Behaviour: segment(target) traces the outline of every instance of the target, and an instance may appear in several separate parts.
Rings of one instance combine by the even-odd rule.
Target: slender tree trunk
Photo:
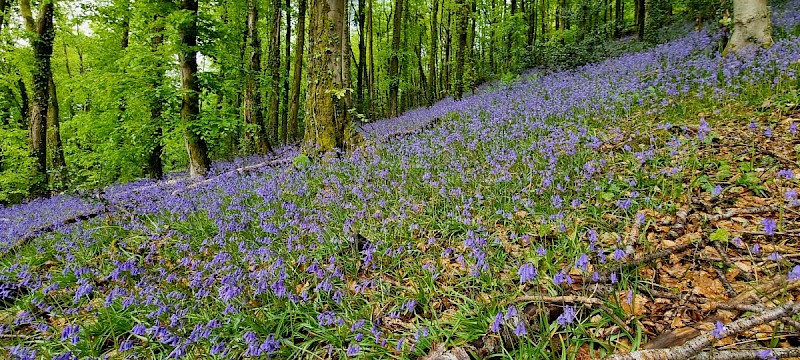
[[[308,154],[325,153],[338,149],[346,149],[355,134],[351,132],[349,115],[347,109],[349,93],[346,88],[349,81],[349,67],[350,63],[347,8],[345,0],[312,0],[309,37],[308,78],[307,84],[308,90],[305,107],[306,121],[303,151]]]
[[[20,128],[28,128],[28,121],[30,117],[30,110],[29,106],[30,102],[26,85],[17,72],[18,77],[17,80],[17,86],[19,90],[20,96],[19,110],[21,115],[20,122]]]
[[[621,32],[624,28],[624,15],[622,5],[624,0],[615,0],[615,7],[614,12],[615,16],[615,20],[614,37],[618,38],[621,36]]]
[[[428,85],[429,86],[428,93],[428,105],[431,106],[438,98],[436,85],[437,81],[436,66],[438,50],[438,26],[437,22],[438,8],[438,0],[433,0],[432,5],[430,34],[430,49],[428,59],[429,80]]]
[[[281,84],[280,80],[281,74],[281,58],[280,49],[281,35],[280,31],[281,21],[281,0],[274,0],[273,5],[273,10],[271,38],[269,50],[270,63],[269,67],[271,74],[271,93],[269,107],[269,125],[270,137],[277,142],[279,141],[279,111]]]
[[[419,96],[425,94],[425,89],[428,89],[427,80],[424,72],[424,68],[421,48],[422,50],[424,40],[423,39],[423,33],[419,33],[419,41],[416,48],[416,53],[418,61],[418,71],[420,75],[420,86],[417,92],[417,99],[415,99],[415,106],[419,106],[420,102]]]
[[[453,96],[455,100],[460,100],[462,97],[464,82],[464,68],[467,33],[467,29],[468,8],[464,1],[465,0],[456,0],[457,21],[455,26],[457,44],[455,64],[455,71],[453,85]]]
[[[447,26],[445,32],[445,60],[443,64],[443,69],[442,73],[444,75],[442,79],[443,83],[440,89],[447,89],[448,96],[451,92],[451,77],[452,47],[452,32],[453,20],[452,13],[448,11],[447,16]]]
[[[546,36],[547,28],[547,0],[541,0],[540,13],[540,18],[542,41],[546,41],[545,34]]]
[[[290,89],[290,81],[289,76],[291,69],[291,5],[290,0],[286,0],[285,5],[286,20],[285,43],[285,58],[283,75],[283,91],[281,111],[282,116],[281,123],[281,131],[283,143],[288,145],[289,141],[288,120]]]
[[[181,72],[182,102],[180,116],[185,128],[184,138],[185,137],[189,161],[189,172],[191,177],[205,176],[210,168],[210,161],[206,142],[202,137],[198,128],[197,119],[200,113],[199,93],[200,89],[196,79],[196,74],[198,69],[197,60],[197,27],[198,5],[197,0],[182,0],[180,9],[189,12],[190,19],[183,22],[179,29],[179,35],[182,46],[179,52],[179,60]]]
[[[290,140],[296,140],[299,134],[298,123],[300,98],[303,61],[304,44],[305,36],[305,24],[306,0],[299,0],[299,8],[296,33],[297,39],[295,45],[295,60],[293,78],[291,108],[288,128]]]
[[[772,45],[773,41],[771,35],[771,21],[769,8],[767,0],[733,0],[734,22],[734,29],[730,40],[726,48],[726,52],[735,52],[749,48],[761,47],[766,48]]]
[[[527,35],[526,40],[527,38],[527,44],[528,48],[532,51],[535,43],[536,37],[536,13],[537,9],[534,2],[528,5],[528,11],[526,14],[528,18],[528,22]]]
[[[49,155],[50,161],[49,165],[51,189],[57,191],[63,190],[66,186],[67,176],[63,147],[60,135],[60,125],[58,101],[56,86],[51,76],[49,84],[50,102],[47,113],[47,147],[50,153]]]
[[[390,116],[394,117],[398,116],[398,107],[399,85],[400,81],[399,72],[399,55],[401,42],[402,24],[403,0],[396,0],[395,4],[392,37],[392,52],[390,56],[389,68],[389,72],[388,76],[390,80],[389,89],[389,106]]]
[[[265,154],[270,151],[270,142],[264,122],[263,113],[263,106],[260,83],[261,67],[261,44],[258,31],[258,4],[257,0],[248,0],[247,33],[246,37],[249,54],[245,76],[245,90],[243,100],[243,105],[245,125],[245,138],[244,145],[248,154],[253,152],[261,154]]]
[[[157,59],[155,64],[153,64],[154,70],[151,78],[152,80],[151,87],[153,94],[150,100],[150,120],[154,128],[152,136],[153,145],[148,156],[147,171],[149,176],[154,179],[159,179],[163,178],[163,164],[162,160],[163,148],[162,140],[163,132],[162,126],[163,122],[162,113],[163,111],[162,100],[158,94],[164,78],[163,64],[158,54],[159,48],[163,42],[164,38],[162,20],[162,16],[155,16],[154,21],[154,25],[152,31],[153,35],[151,39],[151,52],[155,54]]]
[[[358,0],[358,7],[356,17],[357,24],[359,33],[358,48],[357,75],[356,98],[357,108],[360,113],[364,113],[366,110],[365,92],[367,73],[367,67],[366,60],[367,56],[366,51],[366,36],[365,32],[366,26],[366,0]]]
[[[47,192],[48,177],[47,158],[47,116],[50,103],[50,84],[52,80],[51,58],[53,51],[53,42],[55,35],[53,20],[54,16],[54,6],[52,1],[44,1],[40,7],[38,20],[34,21],[29,0],[21,0],[20,5],[26,27],[32,34],[31,44],[33,49],[34,61],[32,72],[33,88],[33,95],[31,102],[29,122],[31,154],[36,160],[34,170],[34,178],[31,185],[31,196],[44,196]]]
[[[645,0],[634,0],[636,4],[637,31],[639,40],[644,40],[645,36],[645,17],[646,11],[645,4]]]
[[[369,0],[368,23],[368,30],[369,36],[368,40],[369,52],[368,86],[369,98],[369,111],[368,118],[372,119],[375,115],[375,110],[374,105],[375,101],[374,82],[374,47],[373,49],[374,41],[373,14],[373,0]]]

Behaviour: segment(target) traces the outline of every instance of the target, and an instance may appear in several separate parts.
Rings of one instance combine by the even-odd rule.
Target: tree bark
[[[366,36],[365,32],[366,26],[366,0],[358,0],[358,6],[356,15],[356,19],[359,33],[358,48],[357,74],[356,93],[356,102],[359,113],[364,113],[366,109],[365,94],[365,89],[367,74],[366,75],[367,67],[366,60],[367,56],[366,51]]]
[[[52,1],[44,1],[40,7],[38,20],[34,20],[31,9],[30,0],[21,0],[20,4],[21,10],[27,30],[31,33],[31,43],[34,55],[34,65],[32,70],[33,90],[29,118],[30,144],[31,154],[36,160],[34,168],[34,175],[30,191],[33,196],[46,196],[48,182],[47,163],[47,116],[50,103],[50,84],[52,80],[51,58],[53,51],[53,42],[55,35],[53,20],[54,16],[54,6]]]
[[[261,44],[258,31],[258,0],[247,0],[248,12],[246,24],[246,42],[249,54],[245,76],[245,89],[243,99],[243,107],[245,124],[244,139],[245,152],[264,154],[270,151],[270,143],[264,121],[260,81],[261,69]]]
[[[281,83],[280,79],[281,75],[281,58],[280,49],[281,35],[280,31],[281,23],[281,0],[274,0],[273,5],[272,27],[269,51],[270,62],[269,66],[271,73],[271,93],[269,107],[269,126],[270,136],[275,142],[279,142],[279,107],[280,101]]]
[[[438,8],[438,0],[432,0],[431,24],[430,31],[431,36],[430,41],[430,48],[428,60],[429,79],[428,86],[428,105],[431,106],[438,99],[436,85],[437,81],[436,66],[438,50],[438,26],[437,22]]]
[[[155,56],[157,60],[154,66],[154,70],[151,78],[152,80],[151,87],[153,94],[150,103],[150,120],[155,128],[153,132],[153,146],[148,156],[147,171],[149,176],[154,179],[159,179],[163,178],[163,164],[162,159],[163,147],[162,140],[163,132],[162,125],[163,121],[162,116],[163,109],[162,104],[162,100],[158,95],[159,93],[158,88],[162,85],[164,74],[162,67],[162,62],[157,53],[164,39],[163,26],[161,25],[162,17],[157,15],[154,19],[155,24],[152,29],[153,35],[151,39],[151,51]]]
[[[614,37],[620,37],[622,29],[624,29],[624,23],[623,0],[615,0],[615,10],[614,12],[615,16],[615,20]]]
[[[286,25],[285,38],[284,42],[285,50],[285,58],[283,76],[283,83],[282,100],[281,113],[282,117],[281,122],[281,131],[283,143],[285,144],[289,143],[288,120],[290,89],[290,81],[289,76],[291,69],[291,5],[290,0],[285,0]]]
[[[30,115],[30,108],[29,106],[30,102],[28,94],[27,87],[18,72],[17,74],[17,86],[19,90],[20,96],[19,110],[21,116],[19,124],[20,128],[24,129],[28,127],[28,122]]]
[[[349,81],[350,48],[347,28],[348,20],[346,2],[342,0],[311,0],[311,16],[309,34],[309,47],[307,93],[305,107],[305,134],[302,152],[309,154],[325,153],[340,149],[345,149],[350,140],[350,121],[347,110],[350,95],[346,88]]]
[[[196,80],[197,66],[197,30],[198,0],[182,0],[180,9],[188,11],[190,19],[183,22],[179,29],[181,48],[179,52],[179,60],[181,72],[182,102],[180,116],[185,128],[184,134],[189,160],[189,172],[191,177],[205,176],[210,168],[210,162],[207,152],[207,145],[199,131],[197,121],[200,112],[199,95],[200,89]]]
[[[369,36],[368,40],[369,52],[368,86],[369,98],[369,112],[367,117],[371,119],[375,114],[375,110],[374,105],[375,101],[374,86],[374,39],[373,16],[373,0],[369,0],[369,6],[367,23]]]
[[[761,47],[766,48],[772,45],[773,41],[771,35],[771,18],[768,4],[768,0],[734,0],[733,5],[734,17],[733,15],[734,29],[731,38],[726,48],[726,52],[735,52],[750,48]]]
[[[300,0],[296,33],[297,39],[295,45],[295,60],[293,74],[292,96],[288,127],[289,139],[293,140],[297,139],[299,133],[298,128],[298,124],[300,97],[300,88],[302,76],[303,60],[305,33],[305,24],[306,0]]]
[[[402,27],[403,0],[395,0],[395,4],[392,35],[392,45],[389,66],[389,71],[388,76],[390,81],[389,86],[389,116],[394,117],[398,116],[398,108],[399,86],[400,81],[399,74],[399,57]]]
[[[467,28],[468,8],[464,2],[464,0],[456,0],[457,21],[455,27],[457,46],[455,57],[455,70],[453,85],[453,96],[455,100],[460,100],[462,97],[464,81],[464,71],[465,55],[467,35]]]
[[[639,41],[644,40],[645,36],[645,21],[646,13],[645,0],[635,0],[636,6],[637,31]]]
[[[60,135],[60,125],[58,99],[55,84],[51,76],[49,83],[49,106],[47,112],[47,147],[50,153],[49,156],[50,160],[48,168],[50,169],[50,189],[58,191],[62,190],[66,187],[67,175],[63,147]]]

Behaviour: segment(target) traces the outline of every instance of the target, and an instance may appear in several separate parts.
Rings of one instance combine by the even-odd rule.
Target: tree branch
[[[635,351],[627,354],[616,354],[608,357],[609,360],[685,360],[690,359],[700,354],[703,349],[714,343],[717,339],[710,330],[701,334],[685,344],[681,346],[663,349],[655,349]],[[725,329],[724,336],[729,336],[737,334],[763,324],[782,318],[788,314],[800,312],[800,302],[794,302],[790,301],[780,306],[770,309],[757,316],[737,320],[728,324]]]

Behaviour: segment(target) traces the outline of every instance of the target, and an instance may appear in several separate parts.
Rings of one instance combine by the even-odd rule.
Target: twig
[[[626,354],[614,354],[606,359],[617,360],[683,360],[690,359],[699,354],[704,349],[714,343],[717,339],[712,333],[712,331],[708,331],[701,334],[683,345],[675,347],[663,349],[653,349],[636,351]],[[790,301],[782,305],[766,311],[756,316],[737,320],[726,325],[723,336],[732,336],[760,325],[782,318],[788,314],[800,312],[800,302]]]
[[[699,242],[691,242],[673,246],[646,256],[621,263],[615,267],[606,271],[600,275],[598,281],[594,281],[590,279],[585,280],[589,282],[607,282],[612,272],[619,272],[627,268],[635,267],[645,263],[665,257],[677,252],[679,252],[695,246],[701,246],[706,240],[702,240]]]
[[[727,278],[723,270],[717,267],[713,267],[717,274],[720,280],[725,288],[726,292],[730,298],[736,297],[738,294],[730,282]]]
[[[782,321],[789,325],[793,327],[799,332],[800,332],[800,322],[795,320],[790,317],[786,317],[782,319]]]
[[[768,155],[774,157],[780,161],[794,166],[796,168],[800,168],[800,164],[796,161],[786,158],[770,150],[760,148],[756,149],[763,154]]]
[[[735,268],[735,266],[728,256],[726,251],[722,247],[721,243],[717,241],[713,241],[713,245],[721,257],[723,264],[728,268]],[[753,275],[748,271],[742,271],[740,274],[744,280],[749,282],[754,281]],[[727,285],[730,285],[729,281]],[[733,295],[734,297],[737,295]]]
[[[800,203],[792,203],[783,205],[783,204],[778,205],[764,206],[745,208],[740,208],[732,209],[727,212],[719,214],[707,216],[708,221],[716,221],[728,219],[738,215],[751,214],[765,213],[770,212],[775,212],[783,208],[791,208],[800,207]]]
[[[558,303],[581,303],[587,305],[601,306],[606,303],[602,300],[593,297],[575,296],[547,296],[530,295],[526,296],[521,296],[514,299],[513,302],[535,302]]]
[[[696,360],[759,360],[766,358],[763,356],[768,350],[769,354],[767,358],[791,358],[800,357],[800,348],[771,348],[758,350],[754,349],[738,350],[727,350],[703,352],[691,359]]]

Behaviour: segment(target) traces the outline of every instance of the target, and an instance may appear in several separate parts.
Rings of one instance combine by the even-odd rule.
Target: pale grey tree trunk
[[[766,48],[772,45],[770,12],[768,4],[768,0],[733,0],[734,14],[734,28],[732,36],[726,48],[726,52],[736,52],[748,48],[758,46]]]

